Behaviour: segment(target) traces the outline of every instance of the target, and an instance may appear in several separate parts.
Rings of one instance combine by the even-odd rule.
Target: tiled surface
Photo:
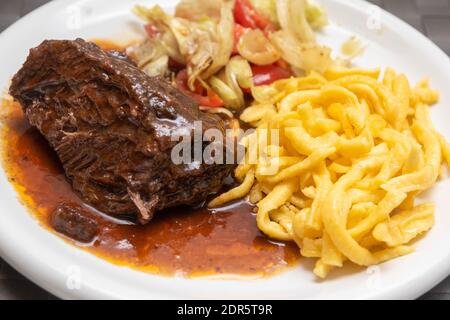
[[[371,2],[384,8],[403,19],[430,38],[450,55],[450,0],[370,0]],[[27,280],[16,272],[4,262],[0,260],[0,299],[52,299],[53,297]],[[47,0],[0,0],[0,32],[25,14],[47,2]],[[449,278],[424,296],[423,299],[441,299],[450,300],[450,278]]]

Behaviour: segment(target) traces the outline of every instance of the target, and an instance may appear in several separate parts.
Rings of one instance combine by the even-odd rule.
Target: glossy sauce
[[[113,220],[86,206],[73,191],[55,154],[41,135],[27,124],[19,105],[5,100],[2,106],[4,128],[2,136],[3,146],[3,165],[21,200],[44,226],[51,230],[49,223],[51,214],[60,204],[65,203],[83,206],[94,214],[101,229],[96,239],[89,245],[78,243],[62,235],[61,236],[75,245],[113,263],[163,275],[182,275],[192,277],[219,276],[219,278],[227,276],[259,277],[269,275],[296,263],[299,258],[298,248],[294,244],[273,243],[258,230],[253,212],[253,207],[243,201],[215,212],[205,209],[179,208],[161,212],[148,226],[138,226],[123,222]]]

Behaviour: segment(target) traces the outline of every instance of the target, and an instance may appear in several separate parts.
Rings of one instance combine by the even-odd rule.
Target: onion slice
[[[331,57],[331,49],[314,43],[302,43],[290,33],[283,30],[271,34],[270,38],[272,42],[282,53],[282,58],[290,64],[294,70],[299,69],[307,72],[314,71],[322,73],[332,65],[333,61]]]
[[[252,63],[260,66],[269,65],[274,63],[279,60],[281,56],[279,52],[266,37],[262,31],[258,29],[252,29],[246,31],[241,37],[238,43],[237,48],[240,55]]]
[[[314,32],[307,20],[306,13],[306,0],[277,0],[277,10],[279,22],[283,30],[288,32],[295,36],[300,42],[305,43],[316,43],[316,38]]]

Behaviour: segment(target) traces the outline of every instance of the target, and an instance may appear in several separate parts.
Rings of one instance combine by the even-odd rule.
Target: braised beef
[[[31,50],[28,59],[12,81],[10,93],[20,103],[29,122],[40,130],[57,153],[73,187],[85,201],[101,211],[114,216],[135,216],[142,225],[150,221],[156,211],[180,205],[194,205],[203,201],[212,193],[219,191],[225,178],[230,174],[231,166],[217,164],[175,165],[171,160],[171,151],[178,141],[172,141],[172,135],[193,136],[194,122],[201,121],[204,130],[214,128],[224,132],[224,124],[219,117],[201,112],[195,102],[162,79],[148,77],[123,55],[105,52],[94,44],[78,39],[74,41],[62,41],[50,40]]]
[[[99,228],[96,221],[88,212],[77,206],[66,204],[62,204],[52,214],[50,223],[53,228],[57,231],[73,239],[83,243],[89,243],[94,240],[98,233]]]

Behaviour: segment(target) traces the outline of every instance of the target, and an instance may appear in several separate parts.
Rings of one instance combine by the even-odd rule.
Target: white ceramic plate
[[[410,299],[418,297],[437,284],[450,274],[450,216],[446,209],[450,207],[450,180],[440,182],[426,197],[437,202],[437,216],[435,228],[419,242],[416,253],[365,271],[345,269],[324,282],[317,282],[311,271],[311,263],[303,260],[301,266],[269,279],[247,281],[193,280],[160,277],[112,265],[65,243],[56,236],[42,229],[19,202],[4,173],[0,169],[0,255],[15,268],[40,286],[61,298],[106,299],[307,299],[319,298],[332,299],[338,298],[347,299]],[[432,116],[438,129],[449,138],[450,100],[450,60],[443,52],[418,32],[393,16],[365,2],[357,0],[322,0],[333,23],[320,35],[320,41],[338,50],[341,43],[352,35],[359,35],[367,44],[366,54],[356,60],[357,64],[364,67],[391,66],[407,74],[414,83],[423,77],[430,77],[433,86],[442,92],[441,103],[433,108]],[[37,45],[44,39],[56,38],[61,39],[80,37],[87,38],[109,38],[125,43],[142,35],[140,22],[129,12],[136,2],[149,5],[159,2],[165,9],[172,10],[177,0],[152,1],[138,0],[83,0],[69,1],[59,0],[48,4],[25,17],[0,35],[0,90],[6,89],[11,77],[20,67],[27,55],[28,49]],[[73,285],[77,277],[81,280],[81,287]]]

